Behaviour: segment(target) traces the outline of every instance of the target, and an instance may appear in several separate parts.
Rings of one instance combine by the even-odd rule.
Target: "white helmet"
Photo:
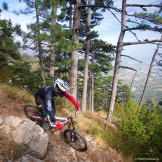
[[[53,81],[53,85],[52,86],[55,92],[60,92],[61,89],[62,92],[67,91],[71,88],[70,87],[67,82],[64,81],[60,79],[57,79]]]

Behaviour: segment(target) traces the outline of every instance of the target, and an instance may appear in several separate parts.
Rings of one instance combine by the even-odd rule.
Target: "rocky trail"
[[[63,136],[63,131],[43,131],[43,133],[48,135],[48,143],[45,155],[34,160],[33,159],[32,157],[22,157],[24,158],[17,157],[22,160],[18,160],[24,162],[43,162],[41,161],[48,162],[120,162],[124,161],[119,154],[119,157],[117,153],[115,150],[114,150],[110,148],[106,149],[102,148],[99,143],[94,140],[92,136],[88,135],[85,136],[88,142],[89,146],[87,151],[83,152],[79,152],[75,150],[66,143]],[[24,121],[28,121],[23,112],[23,108],[24,104],[19,101],[14,99],[8,98],[7,94],[3,93],[0,90],[0,115],[2,118],[6,118],[9,116],[13,116],[18,117]],[[12,154],[11,149],[7,149],[11,152],[8,152],[8,160],[5,156],[3,151],[3,155],[1,149],[0,151],[0,161],[9,161],[7,162],[19,161],[16,159],[11,159],[12,156],[9,155]],[[2,143],[0,138],[0,140],[0,146]],[[40,147],[44,147],[43,143]],[[0,128],[0,133],[2,133],[2,131]],[[12,134],[16,134],[18,132],[16,132]],[[20,124],[24,122],[19,122]]]

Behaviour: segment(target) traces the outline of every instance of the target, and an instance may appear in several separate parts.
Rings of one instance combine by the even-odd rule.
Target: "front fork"
[[[69,129],[75,130],[74,122],[72,117],[67,118],[69,119],[68,126]]]

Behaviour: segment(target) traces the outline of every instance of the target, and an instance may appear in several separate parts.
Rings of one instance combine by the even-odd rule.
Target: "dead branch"
[[[129,19],[125,21],[128,22],[134,23],[140,25],[142,24],[140,23]]]
[[[120,68],[124,68],[129,69],[134,71],[138,71],[135,69],[130,67],[124,66],[120,66]]]
[[[120,56],[124,56],[132,59],[133,60],[137,61],[141,63],[143,62],[141,61],[140,61],[127,55],[123,55],[123,54]]]
[[[160,64],[158,63],[162,62],[162,60],[157,61],[155,58],[155,60],[156,64]]]
[[[162,33],[162,28],[153,28],[149,27],[145,28],[141,27],[135,27],[131,28],[125,29],[125,31],[129,31],[132,30],[130,31],[135,30],[146,30],[155,31],[156,32],[157,31],[161,33]]]
[[[123,42],[123,46],[131,45],[144,44],[156,42],[162,42],[162,40],[155,40],[157,39],[153,40],[147,40],[146,38],[146,40],[139,42]]]
[[[108,9],[119,22],[120,23],[128,29],[128,31],[132,33],[138,41],[140,41],[137,37],[135,33],[134,33],[130,30],[129,30],[128,26],[126,26],[123,24],[122,23],[113,12],[109,9]]]
[[[154,4],[147,5],[133,4],[126,4],[126,7],[142,7],[140,8],[147,7],[155,7],[162,8],[162,5],[157,4],[153,5]]]

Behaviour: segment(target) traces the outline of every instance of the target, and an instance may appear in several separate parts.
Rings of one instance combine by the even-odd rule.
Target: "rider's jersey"
[[[54,109],[54,97],[57,96],[62,96],[62,95],[64,96],[75,105],[76,108],[80,108],[80,105],[79,104],[74,98],[71,94],[66,91],[59,95],[57,93],[56,95],[52,88],[52,86],[47,86],[45,87],[44,87],[40,89],[36,92],[35,97],[39,96],[40,97],[44,100],[45,104],[45,108],[49,111],[53,111],[51,110]]]

